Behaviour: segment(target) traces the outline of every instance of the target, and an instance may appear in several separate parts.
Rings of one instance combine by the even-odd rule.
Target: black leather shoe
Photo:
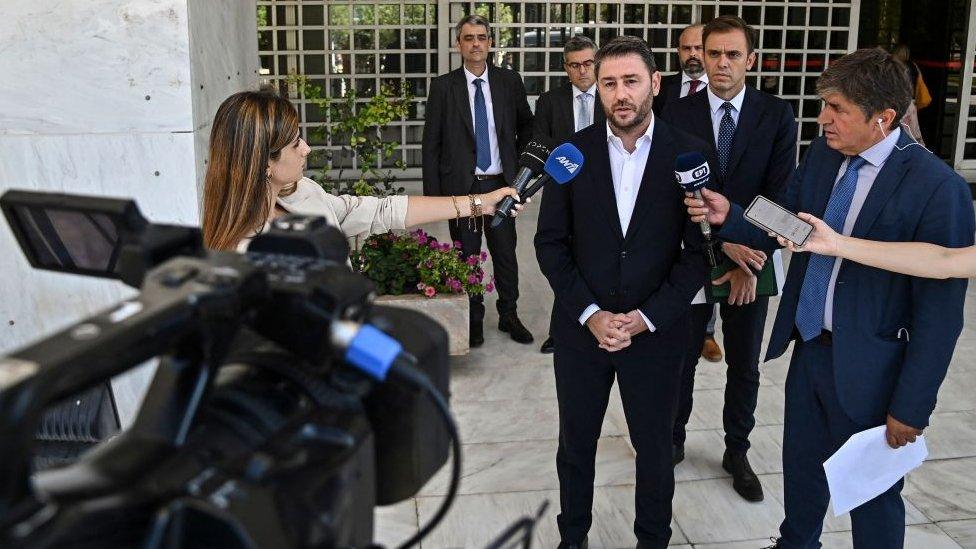
[[[558,544],[558,549],[587,549],[588,545],[588,540],[584,539],[581,543],[569,543],[562,541]]]
[[[554,346],[553,341],[551,337],[548,337],[542,345],[540,351],[544,354],[550,354],[554,353]]]
[[[764,498],[762,487],[757,475],[753,471],[745,454],[732,453],[726,450],[722,462],[723,469],[732,474],[733,480],[733,488],[739,495],[748,501],[753,502],[761,502]]]
[[[675,466],[685,459],[685,455],[684,444],[672,444],[672,462],[673,466]]]
[[[469,327],[469,347],[473,348],[480,347],[484,343],[483,330],[483,325],[480,321],[476,323],[471,323]]]
[[[504,314],[500,317],[498,327],[500,331],[509,333],[512,339],[519,343],[526,344],[531,343],[535,340],[532,335],[525,327],[514,312]]]

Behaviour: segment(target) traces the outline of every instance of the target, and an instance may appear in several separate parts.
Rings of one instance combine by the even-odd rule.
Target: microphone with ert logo
[[[685,192],[692,192],[697,199],[702,200],[701,189],[707,185],[710,175],[710,167],[701,152],[693,151],[678,155],[675,162],[675,175],[677,182]],[[704,249],[708,263],[712,267],[717,266],[717,262],[711,228],[707,220],[701,220],[700,227],[705,243]]]

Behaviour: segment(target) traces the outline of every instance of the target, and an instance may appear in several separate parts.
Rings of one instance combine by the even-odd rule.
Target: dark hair
[[[723,15],[713,19],[704,25],[702,39],[703,47],[707,40],[708,36],[713,32],[722,33],[731,32],[736,30],[741,31],[745,35],[747,46],[747,54],[754,52],[756,40],[756,33],[754,29],[742,19],[736,16],[730,15]]]
[[[588,37],[581,34],[577,34],[569,39],[564,46],[563,52],[564,58],[566,54],[589,49],[597,50],[595,43]]]
[[[476,14],[469,14],[458,21],[455,27],[455,32],[456,40],[459,40],[461,30],[464,25],[469,24],[484,26],[490,40],[492,37],[491,27],[489,21],[483,16]]]
[[[604,59],[609,58],[619,57],[631,54],[635,54],[641,57],[648,69],[649,74],[653,75],[657,70],[655,61],[650,47],[646,41],[641,38],[627,35],[623,35],[615,38],[604,44],[597,52],[595,58],[595,73],[598,77],[601,64]]]
[[[881,48],[864,48],[846,55],[832,62],[817,80],[817,93],[822,96],[834,93],[839,93],[859,107],[863,111],[866,120],[875,114],[889,108],[893,109],[896,114],[892,122],[893,127],[897,126],[913,99],[912,87],[909,82],[908,71],[905,65]]]
[[[211,127],[207,168],[204,185],[202,232],[206,246],[211,249],[234,250],[242,238],[250,236],[265,223],[270,214],[272,190],[267,175],[269,161],[278,159],[282,150],[299,135],[299,116],[295,108],[287,99],[269,91],[244,91],[230,96],[218,108]]]

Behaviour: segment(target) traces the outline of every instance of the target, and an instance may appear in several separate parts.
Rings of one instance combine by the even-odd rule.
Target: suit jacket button
[[[626,259],[627,255],[627,251],[622,251],[620,254],[621,259]]]

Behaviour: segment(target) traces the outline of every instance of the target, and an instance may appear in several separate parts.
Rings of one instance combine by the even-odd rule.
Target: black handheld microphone
[[[707,185],[710,177],[710,168],[704,156],[698,151],[679,154],[675,162],[675,175],[677,182],[685,192],[692,192],[697,199],[702,200],[701,189]],[[710,266],[716,267],[718,263],[716,258],[711,228],[707,220],[703,220],[699,223],[705,242],[705,250],[706,258]]]
[[[556,148],[548,157],[544,165],[544,173],[529,187],[518,194],[523,201],[534,194],[547,182],[553,180],[560,184],[565,184],[576,176],[584,161],[582,153],[571,143],[564,143]],[[496,215],[490,227],[495,227],[501,223],[502,218]]]
[[[535,139],[526,146],[520,157],[520,169],[511,186],[515,188],[520,197],[531,179],[543,171],[545,163],[551,151],[551,144],[541,139]],[[497,227],[505,217],[509,217],[515,203],[514,197],[508,196],[497,207],[491,227]]]

